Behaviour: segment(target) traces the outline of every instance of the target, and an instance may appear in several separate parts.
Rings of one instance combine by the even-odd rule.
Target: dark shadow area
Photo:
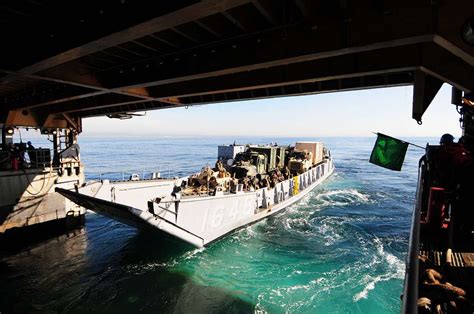
[[[19,249],[0,259],[0,312],[7,313],[65,312],[71,313],[98,312],[129,313],[134,312],[155,313],[247,313],[254,312],[254,305],[221,288],[205,286],[196,283],[185,274],[173,270],[176,262],[181,256],[194,248],[189,245],[160,236],[155,232],[138,231],[102,217],[95,216],[88,220],[86,227],[75,233],[60,236],[38,244],[30,244],[27,250]]]
[[[37,245],[45,241],[61,236],[65,236],[67,237],[70,232],[74,233],[80,230],[80,227],[84,225],[85,218],[84,214],[76,217],[71,216],[58,220],[51,221],[20,228],[13,228],[0,235],[0,257],[2,257],[17,253],[28,248],[28,247]]]
[[[1,225],[5,222],[9,215],[13,212],[14,206],[12,205],[8,206],[4,206],[0,208],[0,225]]]

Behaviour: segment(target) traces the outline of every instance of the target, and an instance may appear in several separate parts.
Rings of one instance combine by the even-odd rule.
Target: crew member
[[[454,190],[459,184],[464,184],[469,179],[466,175],[474,165],[474,160],[470,151],[466,149],[462,143],[454,143],[454,137],[450,134],[444,134],[440,140],[440,148],[434,158],[435,166],[439,175],[437,184],[450,190]]]
[[[454,137],[450,134],[444,134],[440,140],[440,148],[435,157],[434,162],[434,173],[438,173],[438,180],[437,184],[455,195],[456,220],[460,227],[459,231],[466,232],[471,228],[471,223],[474,213],[471,208],[474,196],[473,192],[474,188],[472,180],[474,173],[474,159],[470,151],[461,143],[454,143]]]
[[[19,168],[20,159],[19,158],[19,151],[16,146],[12,143],[10,143],[9,146],[10,159],[11,163],[11,168],[14,170],[18,170]]]

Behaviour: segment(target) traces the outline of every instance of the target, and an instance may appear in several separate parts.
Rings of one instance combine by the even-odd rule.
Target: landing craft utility
[[[294,146],[260,145],[238,145],[218,146],[218,159],[214,168],[204,167],[200,172],[187,177],[172,179],[151,178],[146,180],[135,178],[125,181],[112,181],[104,180],[87,184],[77,192],[61,189],[56,190],[79,205],[135,227],[159,230],[198,247],[202,247],[207,244],[238,228],[254,222],[276,213],[300,199],[326,179],[333,172],[334,168],[330,153],[320,142],[299,142]]]

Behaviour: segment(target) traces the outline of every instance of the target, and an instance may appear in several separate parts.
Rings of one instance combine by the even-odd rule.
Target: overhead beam
[[[222,34],[218,31],[205,24],[204,22],[197,20],[193,22],[198,25],[198,26],[202,28],[216,37],[222,37]]]
[[[146,99],[118,94],[111,93],[109,94],[105,94],[95,97],[79,99],[77,100],[45,107],[40,109],[36,109],[36,111],[40,110],[49,114],[57,114],[66,113],[71,114],[83,111],[88,111],[94,109],[107,108],[116,106],[140,104],[150,102],[150,99]],[[176,107],[182,105],[179,100],[166,98],[159,101],[161,103]],[[152,97],[152,101],[156,101]]]
[[[415,74],[413,93],[413,101],[412,118],[421,124],[421,120],[424,113],[431,103],[443,84],[444,82],[418,69]]]
[[[83,81],[76,80],[76,76],[71,77],[68,71],[64,71],[69,74],[58,74],[62,71],[52,72],[52,76],[47,76],[32,74],[21,74],[10,70],[0,69],[0,73],[1,72],[8,74],[9,79],[20,78],[25,78],[29,79],[49,82],[74,86],[86,88],[89,88],[96,91],[87,94],[81,95],[85,97],[90,97],[98,95],[97,91],[102,91],[105,93],[114,93],[132,96],[139,97],[150,100],[154,100],[152,98],[144,94],[130,93],[126,91],[122,91],[119,89],[114,90],[104,87],[97,81],[87,79]],[[134,89],[135,92],[138,89]]]
[[[156,35],[152,34],[149,35],[149,36],[156,40],[169,46],[178,50],[179,46],[171,42]]]
[[[194,43],[198,43],[198,40],[194,38],[188,34],[184,32],[181,31],[175,27],[174,27],[170,29],[184,38],[185,38],[190,41]]]
[[[261,67],[269,67],[367,50],[388,47],[392,47],[421,42],[431,42],[434,36],[436,15],[431,11],[421,16],[417,15],[418,11],[412,12],[408,9],[401,9],[400,14],[406,15],[406,20],[403,24],[395,17],[389,16],[387,23],[380,25],[380,29],[387,29],[387,25],[391,25],[389,35],[381,37],[381,31],[360,40],[360,34],[365,33],[366,25],[371,22],[380,23],[380,19],[376,17],[354,16],[353,21],[346,34],[338,28],[339,22],[335,23],[326,20],[320,23],[317,30],[313,30],[306,25],[294,25],[288,26],[284,29],[279,28],[235,38],[235,40],[219,42],[192,49],[185,49],[179,54],[152,60],[148,59],[134,64],[140,70],[126,75],[117,75],[121,68],[117,68],[95,74],[97,78],[105,87],[114,89],[118,88],[125,89],[133,87],[144,87],[206,77],[251,70]],[[64,78],[64,74],[72,71],[62,71],[62,67],[57,67],[57,71],[43,71],[41,75],[57,78]],[[340,44],[343,36],[348,38],[346,46]],[[417,29],[418,22],[427,26],[422,29]],[[66,78],[72,80],[75,78]]]
[[[311,16],[310,10],[305,0],[294,0],[298,8],[302,14],[306,19],[309,19]]]
[[[244,35],[210,44],[206,43],[168,55],[163,66],[156,60],[148,58],[137,64],[137,70],[132,71],[128,64],[124,74],[118,75],[120,68],[105,72],[83,74],[79,60],[39,72],[47,80],[61,81],[91,89],[90,93],[55,99],[48,99],[33,104],[34,108],[43,106],[57,110],[62,106],[72,106],[75,100],[87,97],[92,98],[79,102],[85,105],[90,102],[91,107],[83,107],[85,111],[98,109],[100,105],[99,96],[111,93],[132,96],[132,101],[125,101],[116,95],[116,104],[138,105],[159,98],[179,106],[178,99],[218,95],[231,98],[232,93],[284,89],[289,85],[300,86],[321,82],[343,82],[347,79],[371,76],[381,76],[386,72],[419,70],[431,79],[447,82],[460,89],[467,91],[473,90],[472,69],[472,55],[436,34],[437,6],[428,7],[421,5],[408,13],[403,6],[396,16],[378,16],[368,23],[386,18],[391,22],[379,24],[383,31],[375,30],[375,35],[361,35],[361,25],[367,24],[363,16],[351,16],[350,21],[344,21],[348,33],[344,34],[338,27],[341,21],[332,18],[326,25],[323,18],[315,29],[301,23],[286,29],[276,27],[264,32]],[[416,50],[411,54],[397,54],[398,48],[404,48],[421,43],[430,43],[427,49]],[[384,50],[395,50],[394,54],[385,53],[381,55],[386,59],[387,67],[381,67],[382,60],[377,60],[377,56],[366,53],[373,49]],[[247,6],[229,11],[242,22],[247,19],[240,12],[248,7],[256,14],[253,7]],[[264,4],[266,0],[249,0],[255,3]],[[421,6],[427,15],[418,16]],[[397,17],[404,16],[403,22],[394,21]],[[102,102],[103,106],[113,106],[112,102],[108,103]],[[423,30],[412,27],[418,24]],[[380,38],[389,39],[381,43]],[[217,14],[219,18],[223,20],[222,14]]]
[[[195,74],[190,73],[190,68],[182,68],[183,73],[178,72],[182,70],[174,64],[168,67],[164,66],[161,71],[153,71],[153,73],[129,73],[122,79],[122,75],[114,75],[111,79],[116,79],[120,76],[122,81],[115,84],[120,85],[135,82],[142,79],[146,81],[152,81],[145,84],[139,84],[135,87],[131,88],[124,88],[119,86],[111,89],[103,88],[100,89],[111,93],[114,91],[129,95],[141,97],[150,100],[156,98],[149,94],[145,87],[150,86],[178,83],[211,77],[226,75],[233,73],[246,72],[253,70],[264,68],[268,68],[310,60],[316,60],[334,56],[345,55],[354,52],[359,52],[368,51],[385,47],[396,47],[400,45],[406,45],[419,42],[430,42],[433,36],[420,36],[417,37],[378,43],[361,47],[348,48],[332,51],[328,51],[318,52],[306,55],[301,55],[296,57],[283,59],[277,59],[282,54],[276,53],[262,53],[262,55],[271,59],[277,60],[237,67],[225,68],[221,70],[213,71],[206,70],[198,59],[199,66],[195,68],[204,72]],[[268,48],[264,47],[262,51],[272,50],[276,43],[269,41],[267,42]],[[252,59],[246,59],[242,56],[237,58],[238,62],[250,63]],[[137,87],[142,89],[144,93],[140,95],[136,95]],[[54,75],[65,75],[58,69]],[[73,80],[73,78],[63,78],[62,82]],[[297,50],[303,48],[291,46]],[[233,53],[236,53],[235,49],[231,49]],[[291,53],[290,48],[285,51]],[[104,77],[101,81],[108,81]],[[177,71],[174,73],[169,73],[169,71]],[[213,67],[213,63],[209,66]],[[184,77],[179,75],[185,75]]]
[[[283,2],[279,0],[252,0],[252,3],[257,9],[265,18],[269,23],[273,25],[277,25],[279,24],[281,20],[281,16],[280,12],[276,12],[275,5],[279,5]]]
[[[434,73],[434,77],[441,76],[441,79],[465,90],[469,90],[466,86],[473,83],[469,79],[472,69],[461,60],[434,44],[426,44],[424,51],[413,51],[403,54],[396,49],[407,49],[408,45],[390,49],[394,51],[394,55],[386,55],[377,51],[373,56],[365,59],[371,60],[367,63],[372,67],[370,71],[349,73],[351,61],[348,66],[339,66],[344,63],[337,61],[331,63],[326,60],[318,59],[320,63],[315,62],[311,68],[304,63],[291,68],[289,72],[285,70],[286,66],[272,67],[264,72],[268,73],[262,76],[254,73],[263,73],[263,71],[242,72],[221,77],[213,81],[205,80],[180,83],[181,87],[177,90],[176,85],[168,84],[161,88],[136,89],[127,91],[126,94],[146,98],[142,100],[136,100],[137,104],[152,99],[162,98],[176,106],[176,101],[168,99],[199,94],[204,95],[210,93],[223,93],[254,88],[273,87],[293,83],[304,83],[308,81],[326,80],[338,78],[338,72],[333,72],[337,75],[332,77],[319,76],[323,72],[316,72],[324,69],[324,62],[331,67],[338,66],[349,71],[344,73],[339,73],[339,78],[377,74],[374,61],[377,57],[381,60],[395,60],[399,57],[407,61],[411,58],[420,57],[414,61],[413,65],[423,65],[420,69],[426,73]],[[465,78],[461,84],[448,80],[449,77]],[[262,77],[269,77],[265,86],[261,87]],[[311,73],[311,76],[300,76],[299,72],[304,73]],[[396,71],[411,69],[397,67]],[[445,65],[439,64],[440,58],[444,60]],[[340,61],[345,56],[350,56],[342,54]],[[359,70],[364,67],[359,64]],[[299,77],[299,81],[292,81]],[[224,86],[222,82],[229,83]],[[332,67],[329,71],[334,71]]]
[[[87,44],[69,50],[19,70],[18,72],[24,74],[32,74],[72,61],[90,54],[134,40],[151,34],[187,23],[211,15],[219,13],[250,2],[250,0],[228,0],[224,1],[218,0],[205,0],[192,5],[172,12],[102,38],[93,41]]]
[[[16,98],[7,98],[3,104],[10,110],[21,109],[31,109],[43,106],[51,105],[63,102],[71,101],[77,99],[95,96],[106,93],[105,91],[101,91],[75,86],[65,85],[60,90],[54,89],[49,91],[43,92],[39,90],[35,93],[21,95]]]
[[[253,70],[254,71],[241,72],[219,76],[151,87],[147,89],[149,95],[155,98],[184,97],[247,90],[287,85],[355,77],[360,77],[379,74],[412,71],[418,68],[420,61],[421,50],[436,49],[435,44],[415,44],[405,46],[381,49],[331,57],[324,59],[319,59],[291,64]]]
[[[422,66],[422,71],[445,82],[450,84],[458,89],[468,92],[474,91],[474,68],[462,59],[441,47],[432,51],[426,51],[423,55],[421,66]]]
[[[59,113],[71,106],[71,102],[75,107],[79,103],[95,103],[100,102],[104,96],[112,100],[117,99],[120,101],[129,96],[128,100],[136,98],[136,102],[141,102],[157,100],[150,96],[145,88],[136,88],[125,91],[118,89],[113,90],[94,86],[87,86],[91,89],[84,88],[84,84],[66,85],[68,81],[53,79],[36,75],[21,75],[17,73],[0,69],[0,72],[4,72],[13,77],[17,76],[56,83],[65,84],[64,91],[58,93],[46,94],[40,93],[40,97],[32,97],[30,94],[21,96],[22,97],[11,99],[7,98],[7,100],[0,108],[6,111],[22,109],[34,110],[43,107],[49,108],[54,107],[53,111]],[[167,103],[173,105],[179,104],[178,99],[160,99],[160,102]],[[62,103],[68,103],[63,106]]]
[[[246,33],[250,32],[250,30],[238,20],[234,17],[228,12],[224,11],[223,13],[222,11],[222,15],[226,17],[230,22],[238,28],[242,30],[245,34]]]
[[[160,51],[158,50],[157,49],[143,43],[136,40],[135,40],[131,42],[135,43],[134,44],[142,47],[149,50],[154,51],[152,52],[157,53]]]
[[[461,33],[463,28],[469,19],[472,21],[474,9],[474,1],[470,0],[458,0],[456,1],[445,1],[437,2],[439,15],[438,20],[437,33],[439,36],[435,37],[435,42],[453,54],[456,55],[472,66],[474,66],[474,46],[469,44],[463,40]]]
[[[66,113],[62,113],[61,115],[69,124],[69,125],[79,133],[83,132],[82,131],[80,123],[78,120],[80,120],[80,118],[74,118],[70,116],[70,115]],[[78,121],[73,121],[76,120]]]
[[[471,66],[474,66],[474,54],[471,54],[467,52],[443,37],[436,35],[433,40],[436,43],[451,53],[455,55],[467,63]]]
[[[9,110],[3,117],[6,125],[18,126],[33,127],[40,127],[44,126],[45,122],[47,121],[48,115],[43,113],[28,113],[28,115],[24,115],[21,111],[15,111]],[[63,119],[59,119],[52,122],[58,127],[66,127],[67,122]]]
[[[58,104],[41,108],[41,112],[46,112],[50,114],[55,114],[68,113],[86,110],[123,104],[127,104],[150,101],[134,97],[117,94],[105,94],[94,97],[82,99],[75,100],[70,102]]]
[[[149,102],[144,102],[132,104],[121,104],[121,105],[102,108],[98,108],[86,111],[76,112],[73,114],[78,117],[88,117],[103,116],[107,114],[129,112],[133,112],[150,110],[163,109],[182,107],[186,106],[185,104],[181,105],[171,105],[163,103],[156,101],[147,101]]]
[[[106,50],[102,50],[99,52],[108,56],[112,57],[112,59],[117,59],[122,60],[126,62],[129,62],[133,60],[127,57],[125,57],[118,55]],[[21,71],[20,72],[21,74]]]
[[[122,46],[117,46],[113,48],[119,50],[124,51],[129,54],[136,56],[140,58],[145,58],[151,56],[148,54],[144,54],[127,48]]]
[[[199,95],[180,98],[181,102],[190,106],[211,103],[229,102],[242,100],[259,99],[277,97],[305,95],[345,91],[361,90],[366,89],[388,87],[405,86],[413,84],[413,76],[412,72],[405,72],[401,73],[390,73],[377,75],[329,80],[305,83],[301,83],[258,88],[248,90],[230,91],[215,94]]]
[[[130,88],[155,86],[182,82],[213,77],[274,67],[308,61],[328,58],[343,55],[385,48],[393,48],[416,43],[431,42],[432,36],[429,35],[377,43],[364,46],[332,50],[317,51],[293,56],[298,51],[304,50],[309,50],[308,47],[303,48],[301,43],[298,45],[291,45],[283,50],[275,49],[282,40],[268,41],[261,50],[255,52],[255,48],[249,52],[246,46],[239,46],[240,50],[230,48],[228,53],[224,59],[228,61],[225,65],[220,57],[216,55],[216,57],[203,60],[198,57],[188,60],[182,61],[182,65],[178,65],[174,63],[161,65],[159,68],[139,73],[132,73],[127,77],[117,79],[117,75],[104,76],[101,81],[111,84],[111,88],[119,88],[126,91]],[[189,67],[190,63],[197,66]],[[254,57],[257,52],[258,57]]]

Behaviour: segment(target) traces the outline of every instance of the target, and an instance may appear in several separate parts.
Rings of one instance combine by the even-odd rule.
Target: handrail
[[[128,181],[130,177],[134,174],[141,174],[140,180],[147,180],[152,178],[152,173],[159,173],[161,179],[167,179],[172,178],[171,164],[164,164],[157,167],[160,170],[156,171],[144,169],[131,169],[119,171],[103,172],[91,176],[95,177],[98,176],[100,181],[107,178],[114,181]],[[167,174],[166,176],[163,176],[162,168],[164,168]]]
[[[403,299],[401,313],[417,313],[418,292],[419,284],[419,253],[420,231],[420,216],[422,201],[421,203],[423,193],[422,189],[423,165],[423,160],[419,166],[417,190],[416,195],[416,201],[413,212],[412,222],[406,264],[406,271],[405,275]]]
[[[28,149],[24,152],[27,154],[30,161],[30,168],[33,168],[34,165],[37,168],[43,167],[43,168],[51,164],[52,158],[52,150],[50,149],[44,148],[40,148],[36,149]],[[45,151],[48,151],[48,155],[44,154]],[[34,153],[34,160],[31,158]]]
[[[47,148],[39,148],[35,149],[27,149],[23,151],[18,151],[13,155],[15,159],[19,160],[22,164],[21,169],[44,169],[51,166],[52,157],[52,150]],[[3,170],[2,163],[3,165],[11,159],[12,155],[9,150],[0,150],[0,154],[7,156],[6,158],[1,157],[0,164],[0,168]],[[6,166],[5,169],[10,170],[9,166]],[[47,154],[44,152],[48,152]]]

